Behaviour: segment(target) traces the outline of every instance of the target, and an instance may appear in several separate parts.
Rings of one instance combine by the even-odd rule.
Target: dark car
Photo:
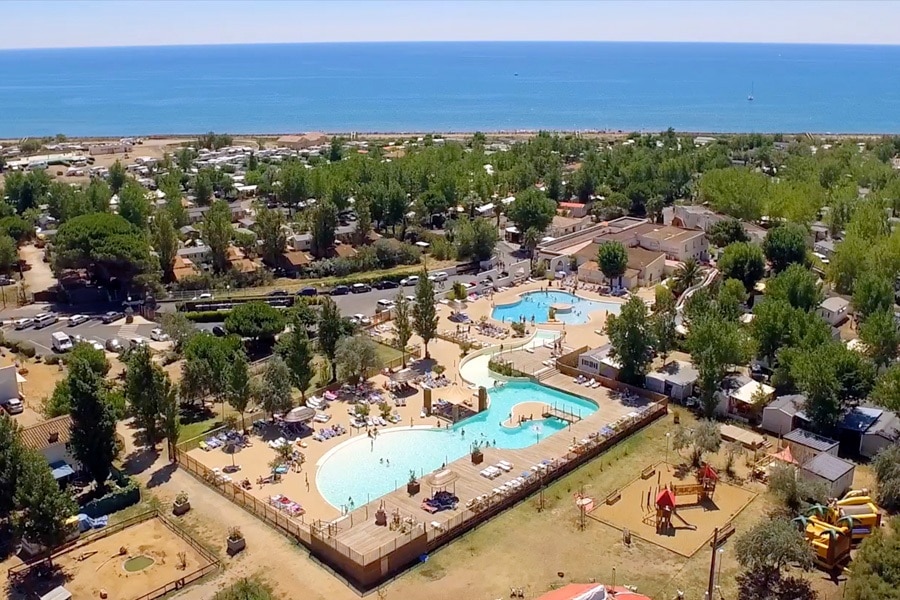
[[[373,287],[380,290],[389,289],[395,289],[399,288],[399,284],[395,281],[389,280],[380,281],[373,284]]]
[[[346,295],[350,293],[350,287],[341,285],[336,287],[332,289],[330,294],[333,296],[342,295]]]
[[[222,326],[218,325],[214,325],[211,330],[213,334],[214,335],[218,337],[225,337],[227,334],[225,330]]]
[[[124,313],[120,311],[110,311],[106,313],[100,318],[103,324],[109,324],[115,321],[125,317]]]
[[[16,282],[11,277],[4,275],[0,277],[0,286],[5,286],[14,284]]]
[[[298,292],[298,295],[305,296],[317,296],[318,292],[316,288],[312,287],[305,287]]]
[[[368,284],[356,283],[351,286],[351,290],[354,294],[370,292],[372,288]]]
[[[268,296],[273,297],[287,296],[289,295],[287,291],[285,290],[274,290],[268,294]]]

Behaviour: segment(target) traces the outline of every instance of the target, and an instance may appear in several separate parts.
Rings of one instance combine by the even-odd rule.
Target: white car
[[[25,329],[34,325],[34,318],[21,318],[14,321],[14,325],[16,330],[20,330]]]
[[[363,314],[357,314],[353,315],[352,319],[353,321],[362,325],[366,325],[371,324],[371,319]]]
[[[146,345],[148,344],[147,340],[141,337],[135,337],[129,339],[130,345],[131,348],[135,348],[139,346]]]
[[[105,350],[104,345],[97,340],[95,339],[90,339],[85,341],[85,343],[89,344],[92,348],[96,350],[103,351]]]
[[[428,280],[435,282],[440,282],[447,281],[449,275],[445,272],[439,272],[428,275]]]
[[[160,329],[156,328],[151,331],[150,336],[152,340],[157,341],[169,341],[169,335],[165,333]]]
[[[214,299],[214,296],[210,293],[202,293],[197,296],[195,296],[191,299],[194,301],[203,300],[210,300]]]
[[[68,326],[73,327],[86,322],[91,319],[86,315],[77,314],[69,317],[68,320]]]
[[[419,280],[419,276],[414,275],[404,278],[401,282],[401,286],[413,286],[417,285]]]

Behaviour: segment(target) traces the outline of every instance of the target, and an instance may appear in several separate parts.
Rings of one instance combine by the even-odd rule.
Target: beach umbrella
[[[241,443],[235,439],[229,439],[223,447],[223,451],[227,454],[230,454],[232,459],[232,467],[235,467],[235,462],[234,455],[241,451],[242,447]]]
[[[823,517],[827,511],[827,507],[821,504],[814,504],[809,507],[806,511],[806,516],[814,516]]]
[[[300,423],[310,421],[315,417],[316,413],[315,409],[307,406],[293,408],[284,418],[285,423]]]
[[[449,302],[450,308],[456,311],[461,311],[467,308],[467,304],[463,300],[455,299]]]
[[[420,374],[412,369],[407,368],[397,372],[392,375],[391,378],[394,381],[400,383],[407,382],[413,379]]]

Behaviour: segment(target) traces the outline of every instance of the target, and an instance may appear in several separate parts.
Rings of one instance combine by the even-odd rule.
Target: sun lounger
[[[510,472],[512,469],[512,465],[508,464],[510,463],[505,463],[505,461],[500,462],[495,466],[505,472]]]
[[[201,449],[205,451],[209,451],[210,449],[208,445],[204,441],[200,441],[199,444],[200,449]]]

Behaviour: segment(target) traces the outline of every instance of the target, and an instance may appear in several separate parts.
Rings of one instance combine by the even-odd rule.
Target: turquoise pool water
[[[418,428],[395,428],[381,431],[374,441],[361,433],[329,453],[319,462],[316,481],[319,491],[328,502],[338,508],[349,505],[351,498],[354,506],[359,506],[406,484],[412,469],[420,476],[468,454],[473,441],[486,441],[500,448],[514,449],[527,447],[565,428],[565,424],[555,420],[535,420],[515,429],[503,427],[500,423],[507,419],[513,406],[522,402],[533,401],[557,405],[585,416],[596,411],[598,407],[590,401],[530,382],[513,382],[489,390],[490,401],[488,410],[446,429]],[[520,465],[513,471],[518,473]],[[435,395],[440,398],[439,390]]]
[[[571,312],[556,312],[556,320],[568,324],[579,324],[588,322],[590,313],[602,310],[615,314],[620,312],[621,304],[617,302],[603,301],[591,301],[570,293],[561,291],[543,291],[541,292],[529,292],[521,295],[520,300],[512,304],[498,305],[492,310],[492,318],[504,322],[515,322],[524,316],[527,322],[531,322],[533,317],[535,323],[547,323],[549,319],[549,307],[554,304],[564,304],[571,305]]]

